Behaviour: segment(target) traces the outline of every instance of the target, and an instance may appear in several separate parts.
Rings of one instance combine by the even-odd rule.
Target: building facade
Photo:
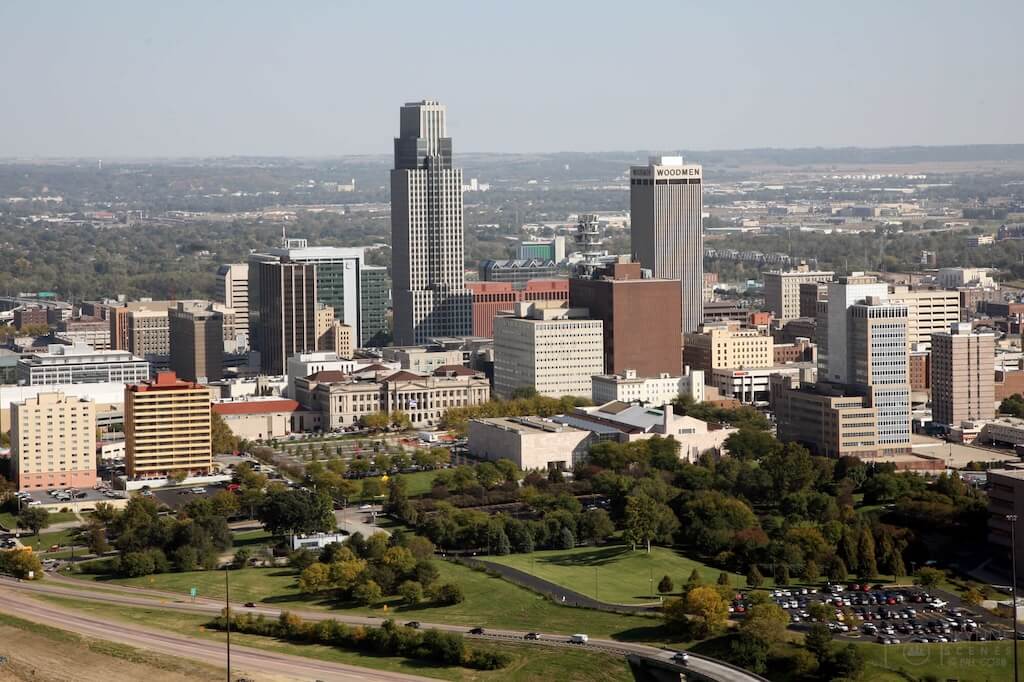
[[[771,367],[774,363],[774,341],[772,337],[759,329],[743,328],[737,323],[716,323],[703,326],[702,332],[686,334],[684,344],[683,357],[685,364],[704,371],[707,376],[715,369],[739,369]]]
[[[276,375],[284,374],[287,358],[296,353],[313,352],[317,350],[317,296],[316,265],[309,263],[281,262],[274,258],[250,261],[249,314],[251,347],[260,353],[260,365],[262,373]]]
[[[498,316],[494,322],[494,391],[503,398],[511,397],[517,388],[534,388],[539,394],[554,397],[570,395],[590,398],[591,392],[591,376],[604,373],[603,324],[601,320],[589,319],[589,312],[584,309],[544,308],[538,303],[518,303],[516,313]]]
[[[126,472],[129,479],[163,479],[180,471],[187,476],[208,474],[212,469],[211,398],[210,390],[196,383],[179,380],[173,372],[158,372],[154,380],[128,386],[125,390],[125,416]]]
[[[948,332],[934,333],[931,337],[931,366],[932,376],[931,389],[933,422],[955,426],[965,421],[988,420],[994,417],[995,391],[995,338],[993,334],[972,332],[970,323],[953,323]]]
[[[512,284],[514,289],[523,289],[530,280],[555,278],[558,271],[556,262],[552,260],[534,259],[499,260],[484,260],[479,263],[479,277],[482,282],[504,282]]]
[[[696,403],[703,402],[705,394],[705,380],[704,371],[685,368],[681,376],[672,376],[665,374],[652,377],[641,377],[635,370],[629,369],[620,374],[608,375],[597,375],[592,377],[592,393],[591,398],[597,405],[613,401],[628,403],[638,402],[662,407],[683,395]]]
[[[54,344],[48,347],[49,352],[28,354],[17,362],[17,380],[27,386],[44,385],[118,382],[129,383],[144,381],[150,378],[150,363],[135,356],[131,352],[112,350],[98,351],[84,345],[68,346]]]
[[[57,324],[56,337],[73,345],[87,345],[96,350],[111,350],[110,326],[107,321],[95,317],[83,316],[62,321]]]
[[[96,460],[96,421],[95,402],[66,396],[61,393],[41,393],[37,396],[12,404],[11,439],[11,472],[18,490],[29,490],[63,488],[93,488],[97,483]]]
[[[811,271],[805,263],[800,263],[796,269],[789,271],[772,271],[764,273],[764,287],[765,307],[774,313],[776,318],[784,321],[802,316],[801,307],[801,284],[817,284],[831,281],[834,277],[834,271]]]
[[[168,311],[169,336],[170,340],[170,369],[183,379],[190,381],[206,382],[220,380],[223,376],[224,326],[224,314],[206,305],[179,302],[175,308]]]
[[[960,292],[937,289],[918,288],[914,289],[903,286],[890,287],[889,300],[899,302],[905,305],[908,311],[907,337],[908,347],[922,346],[927,348],[933,334],[949,331],[950,325],[961,321]]]
[[[394,142],[394,167],[391,174],[392,270],[394,285],[395,344],[400,345],[420,345],[435,337],[468,335],[471,330],[471,296],[464,283],[464,244],[462,170],[452,166],[452,140],[447,135],[445,106],[435,101],[424,101],[403,105],[400,115],[400,133]]]
[[[588,431],[534,417],[512,417],[508,418],[486,418],[470,420],[468,428],[468,450],[476,457],[492,460],[505,459],[511,460],[522,471],[538,470],[545,471],[553,469],[567,471],[586,461],[593,434]]]
[[[235,332],[238,337],[238,347],[249,348],[249,282],[248,263],[223,264],[218,270],[216,277],[217,285],[215,293],[215,300],[233,311],[235,322]]]
[[[472,294],[472,335],[488,339],[493,336],[493,320],[498,313],[512,311],[516,302],[523,301],[554,301],[567,304],[569,296],[569,281],[565,279],[529,280],[522,289],[517,289],[509,282],[471,282],[466,285]]]
[[[616,374],[632,369],[642,376],[679,376],[682,368],[681,321],[674,311],[681,309],[679,283],[673,280],[644,278],[639,263],[619,262],[597,271],[590,278],[572,278],[569,284],[569,308],[588,308],[591,318],[603,320],[604,374]]]
[[[631,243],[633,259],[652,271],[655,278],[681,281],[681,332],[694,332],[703,321],[703,284],[702,169],[700,165],[684,164],[681,156],[651,158],[647,166],[633,166],[630,171]]]

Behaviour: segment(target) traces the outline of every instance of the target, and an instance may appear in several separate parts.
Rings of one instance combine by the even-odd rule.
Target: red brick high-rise
[[[569,281],[564,279],[555,279],[541,280],[529,280],[523,289],[515,290],[511,282],[470,282],[465,285],[472,293],[472,336],[492,338],[494,318],[499,312],[512,310],[516,302],[525,301],[569,301]]]

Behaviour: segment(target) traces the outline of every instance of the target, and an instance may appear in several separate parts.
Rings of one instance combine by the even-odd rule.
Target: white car
[[[929,605],[934,608],[939,609],[944,608],[948,606],[948,602],[940,599],[933,599]]]

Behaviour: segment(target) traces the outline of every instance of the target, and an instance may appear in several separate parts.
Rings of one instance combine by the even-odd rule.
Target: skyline
[[[399,21],[378,6],[318,3],[282,10],[270,3],[160,6],[115,3],[0,6],[0,63],[6,64],[12,105],[0,111],[5,157],[54,158],[118,158],[256,156],[326,157],[388,153],[393,135],[392,112],[403,103],[427,98],[446,102],[454,113],[448,129],[463,153],[832,147],[934,146],[1023,142],[1012,113],[1024,104],[1024,93],[1013,87],[1024,53],[1011,31],[1024,17],[1020,4],[996,1],[974,9],[951,3],[864,4],[852,9],[803,3],[780,7],[738,2],[724,8],[692,4],[663,6],[656,26],[644,15],[612,3],[522,4],[512,8],[453,3],[404,7]],[[438,39],[423,41],[424,27],[439,27]],[[387,42],[373,40],[385,26],[390,30]]]

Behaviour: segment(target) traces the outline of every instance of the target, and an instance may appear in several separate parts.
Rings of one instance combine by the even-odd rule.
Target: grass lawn
[[[595,655],[579,651],[545,648],[520,644],[499,644],[466,642],[472,648],[498,650],[513,658],[509,667],[496,671],[475,671],[457,667],[447,667],[399,657],[375,656],[328,646],[296,644],[254,635],[232,633],[232,642],[239,645],[334,662],[450,680],[470,681],[485,680],[509,680],[515,682],[546,679],[582,682],[593,680],[597,682],[626,682],[633,678],[624,659],[601,654]],[[203,626],[211,619],[206,616],[152,608],[130,607],[54,597],[43,597],[49,601],[78,610],[124,621],[193,636],[223,641],[223,633],[206,630]]]
[[[938,680],[957,679],[963,682],[1001,682],[1013,679],[1013,661],[1012,642],[1007,641],[991,642],[963,642],[944,644],[908,644],[896,645],[860,644],[856,645],[865,657],[866,664],[864,677],[875,682],[903,682],[922,679],[928,676]],[[1024,673],[1024,655],[1020,669]],[[1024,644],[1022,644],[1020,653],[1024,654]]]
[[[400,477],[406,481],[407,487],[407,494],[411,497],[419,496],[430,492],[432,488],[432,482],[439,472],[431,470],[429,471],[419,471],[407,474],[397,474],[394,478]],[[362,479],[365,480],[375,480],[373,479]]]
[[[24,536],[20,538],[23,544],[28,545],[39,551],[44,552],[54,545],[69,546],[72,537],[75,533],[75,529],[69,529],[53,532],[46,532],[45,529],[37,536]]]
[[[262,529],[258,530],[252,530],[233,533],[233,549],[237,550],[242,547],[249,547],[254,549],[258,547],[274,544],[274,536],[270,533]]]
[[[51,524],[62,523],[76,520],[76,516],[72,513],[68,512],[51,512],[49,516],[49,520]],[[17,519],[16,515],[9,512],[0,513],[0,525],[1,525],[13,531],[17,529]]]
[[[677,587],[686,582],[695,567],[705,583],[715,583],[721,571],[683,556],[668,548],[652,547],[650,555],[640,548],[633,552],[628,545],[616,544],[602,547],[581,547],[570,550],[548,550],[531,553],[487,557],[487,560],[513,567],[602,601],[614,603],[647,603],[658,600],[657,585],[664,575],[670,576]],[[729,573],[732,584],[738,587],[745,585],[745,577]]]
[[[673,639],[664,632],[659,618],[624,615],[559,606],[532,592],[501,579],[450,562],[436,561],[443,582],[454,582],[462,586],[466,600],[460,604],[442,607],[428,605],[404,606],[395,599],[388,600],[388,609],[360,607],[337,603],[325,598],[302,595],[298,592],[294,574],[287,569],[253,568],[231,571],[230,575],[232,599],[239,601],[259,601],[283,609],[321,609],[382,616],[391,614],[400,619],[472,626],[498,627],[566,634],[583,631],[596,637],[610,637],[633,641],[667,642]],[[114,578],[85,574],[74,574],[75,578],[172,591],[186,597],[194,585],[200,596],[218,599],[224,596],[224,576],[222,572],[171,573],[135,578]]]

